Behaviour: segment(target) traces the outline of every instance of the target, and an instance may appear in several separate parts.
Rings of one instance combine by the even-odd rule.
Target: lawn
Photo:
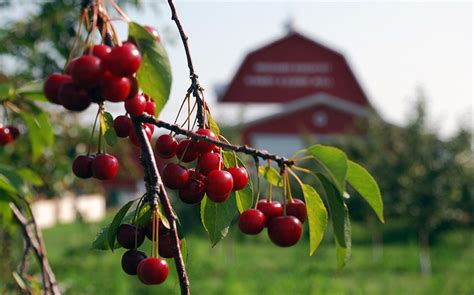
[[[307,241],[303,240],[295,247],[284,249],[272,245],[265,233],[257,237],[243,237],[233,228],[229,238],[225,240],[212,249],[205,234],[189,236],[187,240],[189,255],[187,265],[193,294],[373,294],[474,294],[474,286],[472,272],[474,263],[473,238],[472,231],[452,231],[443,235],[431,250],[433,273],[431,277],[423,277],[419,274],[418,257],[418,250],[415,242],[384,244],[382,258],[375,262],[372,257],[372,245],[366,240],[356,239],[359,231],[363,236],[363,227],[355,225],[354,234],[355,240],[349,265],[341,271],[336,271],[334,248],[331,239],[326,239],[313,257],[309,257]],[[171,275],[163,285],[150,287],[140,284],[136,277],[126,275],[121,271],[120,261],[123,250],[118,250],[114,253],[94,250],[90,250],[90,242],[101,225],[74,224],[60,226],[44,231],[51,264],[66,294],[179,294],[179,284],[172,268]],[[148,250],[150,245],[146,244],[143,248]]]

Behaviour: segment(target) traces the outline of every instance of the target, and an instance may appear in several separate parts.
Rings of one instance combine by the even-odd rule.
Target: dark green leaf
[[[321,145],[317,144],[319,145],[314,145],[308,148],[307,152],[314,157],[314,158],[322,167],[325,171],[330,177],[331,181],[334,183],[341,194],[344,192],[345,184],[347,173],[348,160],[346,154],[342,151],[334,147]]]
[[[21,168],[17,169],[17,172],[25,181],[30,183],[35,186],[39,186],[43,185],[43,181],[39,175],[32,170],[27,168]]]
[[[376,182],[369,172],[361,166],[354,162],[349,161],[348,169],[347,180],[352,187],[364,198],[374,211],[382,223],[384,222],[383,211],[383,203],[380,191],[378,186]]]
[[[345,216],[344,220],[345,222],[344,231],[345,241],[346,247],[341,246],[338,241],[339,240],[335,239],[336,246],[337,260],[337,264],[338,268],[341,268],[346,265],[351,255],[351,227],[349,215],[347,206],[344,203]]]
[[[92,243],[92,249],[102,250],[106,250],[110,249],[109,244],[107,239],[108,233],[109,228],[110,224],[108,225],[103,227],[99,232],[94,239]]]
[[[14,86],[12,83],[6,82],[4,83],[0,83],[0,99],[7,98],[14,96],[15,91]]]
[[[15,194],[19,193],[18,192],[16,188],[10,182],[8,178],[1,174],[0,175],[0,193]]]
[[[263,176],[267,182],[268,182],[274,186],[281,187],[283,186],[283,182],[281,176],[275,168],[266,166],[260,166],[259,169],[259,174]]]
[[[20,113],[20,115],[27,126],[30,142],[32,149],[32,155],[33,161],[37,161],[42,154],[45,148],[53,146],[54,140],[54,135],[52,126],[50,122],[47,114],[43,112],[40,108],[31,103],[32,104],[28,104],[31,112],[26,111]]]
[[[212,246],[213,247],[221,240],[227,235],[229,227],[233,219],[237,216],[238,212],[236,205],[236,202],[229,197],[225,202],[221,203],[215,203],[211,201],[205,196],[201,203],[201,220],[204,227],[208,233]]]
[[[115,244],[117,231],[119,226],[122,224],[123,219],[134,202],[134,200],[128,202],[118,211],[110,225],[108,230],[107,232],[107,236],[108,244],[110,249],[113,249]]]
[[[302,189],[306,205],[309,225],[310,247],[309,255],[313,255],[316,250],[320,244],[323,238],[327,225],[327,220],[328,218],[326,209],[322,200],[320,196],[314,188],[307,184],[303,184]]]
[[[19,193],[23,191],[24,185],[25,184],[23,179],[21,175],[19,174],[15,168],[6,165],[0,164],[0,175],[2,175],[8,182],[8,183],[14,187],[17,193]]]
[[[153,36],[148,31],[138,24],[130,21],[129,26],[129,38],[135,41],[138,46],[141,53],[142,59],[141,65],[137,73],[137,80],[139,85],[143,92],[149,95],[154,99],[156,106],[155,116],[158,116],[168,100],[170,93],[172,81],[171,67],[168,56],[165,49],[160,42],[157,42]]]
[[[105,133],[104,136],[106,143],[110,146],[115,146],[115,145],[117,142],[117,136],[115,130],[113,128],[109,128]]]
[[[106,123],[109,128],[113,128],[113,126],[114,120],[112,115],[108,112],[104,112],[104,116],[105,120]]]

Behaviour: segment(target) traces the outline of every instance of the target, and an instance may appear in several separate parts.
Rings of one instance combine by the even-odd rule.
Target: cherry
[[[189,172],[190,177],[194,178],[195,179],[199,180],[205,183],[206,179],[206,176],[201,173],[197,171],[193,168],[192,168],[188,170]]]
[[[92,163],[92,170],[94,178],[101,180],[108,180],[113,178],[116,176],[118,169],[118,163],[117,159],[113,156],[108,154],[97,154]]]
[[[58,97],[61,104],[67,109],[71,111],[82,111],[88,108],[91,103],[91,99],[86,90],[82,88],[75,84],[71,81],[72,82],[67,82],[63,83],[59,90]]]
[[[210,173],[212,171],[220,168],[220,169],[224,169],[224,165],[222,157],[218,154],[214,153],[204,153],[199,157],[198,162],[198,169],[202,174],[206,175]]]
[[[145,236],[143,230],[134,225],[128,224],[122,224],[118,227],[117,234],[117,240],[119,244],[123,247],[127,249],[133,249],[137,248],[143,243]],[[136,247],[135,244],[135,240],[136,242]]]
[[[280,216],[271,220],[268,225],[268,234],[273,243],[281,247],[288,247],[294,245],[298,242],[301,237],[302,233],[302,224],[296,217],[292,216]]]
[[[260,210],[254,209],[249,209],[242,212],[242,213],[239,218],[239,227],[242,232],[246,234],[253,235],[255,235],[261,232],[265,226],[265,216]]]
[[[271,201],[265,200],[260,200],[257,204],[257,209],[261,211],[265,216],[266,222],[266,227],[273,218],[278,217],[283,215],[283,209],[282,204],[277,201],[269,202]]]
[[[65,74],[70,76],[72,72],[73,66],[74,68],[75,59],[71,60],[67,65],[65,70]]]
[[[176,153],[177,148],[178,144],[176,140],[173,136],[166,134],[159,136],[155,143],[155,149],[158,155],[159,156],[164,159],[168,159],[174,156]]]
[[[102,73],[101,61],[98,57],[90,55],[84,55],[79,57],[74,61],[74,65],[71,71],[71,76],[75,83],[83,87],[87,88],[91,88],[99,84]]]
[[[101,86],[103,97],[112,102],[118,102],[127,100],[129,96],[131,88],[131,84],[130,80],[126,77],[118,77],[107,71],[103,74],[101,82]]]
[[[159,284],[163,283],[166,279],[168,275],[168,265],[166,261],[160,258],[153,257],[149,257],[142,260],[139,264],[137,268],[137,273],[138,277],[142,283],[147,284]]]
[[[185,187],[180,189],[179,190],[179,197],[184,203],[189,204],[195,204],[200,202],[204,197],[206,189],[204,181],[199,179],[200,177],[196,175],[197,176],[193,176],[190,172],[191,175]]]
[[[171,237],[171,233],[167,233],[163,235],[160,235],[159,238],[158,245],[159,249],[159,255],[165,258],[172,258],[174,257],[172,248]],[[178,240],[179,247],[181,248],[181,242],[182,241]]]
[[[121,261],[121,265],[124,272],[130,275],[136,275],[137,273],[137,268],[140,262],[147,257],[145,253],[137,250],[132,249],[127,251],[123,254]]]
[[[176,152],[178,159],[186,163],[192,162],[193,161],[198,157],[198,153],[195,149],[195,142],[189,139],[182,139],[178,144]]]
[[[155,125],[151,123],[143,123],[143,125],[149,128],[151,132],[152,135],[155,129]]]
[[[145,111],[147,113],[150,115],[154,115],[155,113],[156,105],[154,101],[147,101]]]
[[[138,147],[140,147],[140,142],[134,128],[130,129],[129,137],[132,144]],[[152,136],[152,131],[146,124],[143,128],[149,141],[151,140]]]
[[[13,138],[14,139],[18,138],[20,134],[20,132],[18,128],[14,126],[10,125],[6,126],[6,127],[9,131]]]
[[[13,136],[9,129],[7,128],[0,127],[0,145],[5,145],[13,141]]]
[[[141,57],[140,53],[134,44],[130,43],[125,43],[120,46],[115,46],[107,56],[105,61],[108,69],[115,75],[123,77],[131,75],[139,69],[141,61]]]
[[[150,220],[145,226],[144,230],[145,232],[146,237],[150,240],[152,240],[153,236],[153,227],[152,220]],[[159,232],[158,230],[159,235],[163,235],[168,233],[169,231],[169,229],[165,227],[160,218],[159,223]]]
[[[222,170],[213,170],[207,175],[206,182],[206,193],[210,200],[215,201],[213,202],[220,203],[226,201],[233,187],[233,181],[232,176],[229,172]]]
[[[48,76],[43,86],[43,90],[46,97],[49,101],[56,104],[60,104],[59,95],[59,90],[62,85],[67,82],[72,82],[72,78],[68,75],[64,75],[55,73]]]
[[[113,127],[118,137],[125,138],[123,137],[128,137],[130,133],[130,130],[134,132],[131,119],[128,116],[124,115],[119,115],[121,116],[117,116],[114,120]]]
[[[154,28],[150,26],[146,25],[144,27],[155,39],[155,40],[159,42],[160,41],[160,37],[158,31]]]
[[[168,163],[164,168],[162,175],[163,182],[168,188],[173,189],[180,189],[185,187],[189,179],[189,173],[187,169],[181,165],[173,163]]]
[[[112,50],[112,48],[106,45],[100,45],[102,44],[98,45],[94,45],[92,48],[92,55],[96,56],[97,57],[102,61],[104,61],[108,55]],[[84,55],[90,54],[91,48],[89,47],[84,51]]]
[[[206,153],[211,152],[214,148],[214,144],[208,142],[202,141],[198,141],[196,144],[196,151],[198,151],[200,153]],[[206,136],[211,139],[216,140],[217,140],[217,138],[215,134],[209,129],[200,129],[195,133],[201,135]]]
[[[138,116],[142,114],[145,110],[146,106],[146,100],[144,96],[139,94],[138,94],[133,97],[126,100],[125,103],[125,108],[127,112],[134,116]]]
[[[73,162],[72,169],[73,172],[77,177],[85,179],[92,177],[93,174],[92,169],[92,163],[95,157],[95,155],[91,154],[87,155],[81,155],[77,156]]]
[[[233,187],[233,191],[241,190],[242,189],[247,185],[249,180],[247,170],[243,167],[232,167],[227,169],[228,172],[232,175],[233,179],[234,186]]]
[[[303,223],[306,221],[307,217],[307,210],[305,204],[302,200],[294,198],[292,202],[286,204],[286,214],[292,216],[296,217],[301,221],[299,222]]]

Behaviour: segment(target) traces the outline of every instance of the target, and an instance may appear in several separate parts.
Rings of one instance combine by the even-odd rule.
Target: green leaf
[[[347,180],[352,187],[363,197],[374,211],[378,217],[381,222],[384,223],[383,210],[383,203],[381,194],[378,185],[374,179],[366,169],[354,162],[349,161],[348,169]]]
[[[273,186],[282,187],[283,185],[282,177],[281,176],[276,169],[270,166],[260,166],[259,169],[259,174],[260,174],[264,177],[266,181],[273,185]]]
[[[44,81],[40,80],[35,80],[22,85],[23,86],[18,87],[16,91],[17,94],[32,100],[41,101],[48,101],[44,95],[43,88]]]
[[[43,185],[43,181],[39,175],[37,173],[30,169],[26,168],[19,168],[18,170],[17,168],[17,173],[26,181],[30,183],[35,186],[39,186]]]
[[[31,103],[32,104],[28,104],[31,112],[26,111],[20,113],[20,115],[27,126],[30,142],[32,149],[32,157],[33,161],[37,161],[42,154],[45,148],[50,147],[54,144],[54,135],[52,126],[50,122],[47,114],[43,112],[40,108]]]
[[[327,222],[328,218],[326,209],[322,200],[320,196],[315,189],[311,186],[306,184],[302,184],[302,189],[306,205],[309,225],[310,247],[309,255],[313,255],[313,254],[319,246],[322,240],[327,226]]]
[[[347,207],[343,201],[343,197],[342,196],[331,182],[323,175],[318,173],[318,176],[325,190],[330,212],[336,245],[338,263],[338,267],[344,266],[349,257],[347,256],[350,251],[351,244],[350,239],[351,230]]]
[[[129,26],[129,39],[133,39],[138,46],[142,57],[141,65],[137,73],[137,80],[140,87],[144,92],[153,98],[156,105],[155,116],[157,117],[167,102],[170,94],[172,79],[171,68],[168,56],[165,49],[160,42],[157,42],[153,36],[148,31],[138,24],[130,21]]]
[[[18,192],[17,190],[4,175],[0,174],[0,190],[4,191],[5,193],[12,194],[17,194]]]
[[[108,225],[103,227],[96,236],[93,241],[91,247],[92,249],[103,250],[109,250],[110,248],[109,246],[107,236],[108,238],[108,233],[110,225],[111,224]]]
[[[15,168],[6,165],[0,164],[0,176],[2,176],[4,180],[6,180],[10,185],[14,187],[15,191],[15,193],[21,193],[24,187],[24,181],[22,177],[17,171]]]
[[[210,114],[207,114],[208,122],[209,122],[209,126],[211,130],[216,136],[220,135],[220,129],[217,124],[214,120]]]
[[[183,262],[186,264],[187,264],[188,258],[188,254],[187,243],[185,238],[181,238],[183,239],[180,239],[181,243],[181,253],[183,258]]]
[[[236,153],[233,151],[228,151],[224,150],[222,154],[223,155],[224,165],[226,167],[235,167],[236,165],[236,160],[235,162],[236,157]]]
[[[228,234],[228,230],[232,220],[236,217],[238,212],[236,206],[236,202],[229,197],[225,202],[221,203],[215,203],[211,201],[205,196],[201,203],[201,220],[204,227],[208,233],[211,243],[212,247],[213,247]]]
[[[348,161],[346,154],[342,151],[334,147],[326,146],[317,144],[319,145],[314,145],[308,148],[307,152],[312,155],[330,177],[332,181],[341,194],[344,192],[345,182],[346,181]]]
[[[7,98],[14,96],[15,92],[14,84],[7,82],[4,83],[0,83],[0,99]]]
[[[108,231],[107,232],[107,238],[110,249],[113,251],[116,239],[116,236],[118,228],[121,224],[123,219],[134,202],[134,200],[128,202],[118,211],[109,227]]]
[[[104,136],[106,143],[110,146],[115,146],[115,145],[117,142],[117,136],[115,130],[113,128],[109,128],[105,133]]]

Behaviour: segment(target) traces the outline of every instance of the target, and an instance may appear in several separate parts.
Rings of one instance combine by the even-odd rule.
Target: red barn
[[[278,111],[255,120],[246,123],[243,132],[245,143],[285,154],[300,147],[302,134],[316,135],[319,141],[335,135],[341,135],[356,132],[355,122],[361,118],[366,117],[370,108],[368,99],[343,55],[334,50],[299,33],[292,31],[285,36],[248,54],[237,71],[230,83],[218,98],[220,104],[279,104]]]

